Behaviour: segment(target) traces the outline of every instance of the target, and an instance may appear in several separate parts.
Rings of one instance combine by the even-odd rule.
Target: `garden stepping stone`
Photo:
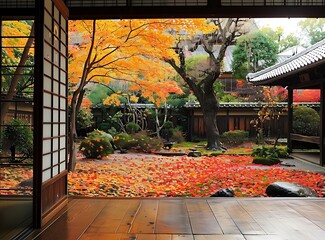
[[[310,188],[296,183],[284,182],[275,182],[271,184],[266,188],[266,194],[271,197],[318,197],[315,191],[314,191]]]
[[[192,151],[188,153],[188,156],[191,157],[201,157],[202,153],[201,155],[201,152],[197,151]]]

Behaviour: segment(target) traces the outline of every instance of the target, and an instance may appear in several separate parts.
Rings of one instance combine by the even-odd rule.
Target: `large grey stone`
[[[232,189],[228,188],[223,188],[225,189],[221,189],[215,193],[210,196],[211,197],[234,197],[234,191]]]
[[[317,193],[313,190],[310,188],[296,183],[284,182],[274,182],[268,186],[266,190],[266,194],[271,197],[317,197]]]

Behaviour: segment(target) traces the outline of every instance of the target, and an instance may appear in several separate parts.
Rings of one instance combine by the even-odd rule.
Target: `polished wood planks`
[[[79,239],[88,240],[92,239],[123,240],[255,240],[282,240],[286,239],[303,240],[314,240],[325,239],[325,200],[321,199],[289,198],[184,198],[138,199],[108,199],[72,198],[67,207],[53,223],[40,231],[38,235],[33,235],[35,239]]]

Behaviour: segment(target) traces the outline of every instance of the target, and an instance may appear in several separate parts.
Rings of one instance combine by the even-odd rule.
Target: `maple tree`
[[[295,89],[293,92],[293,101],[296,102],[319,102],[320,100],[320,90],[312,89]]]
[[[17,94],[18,92],[22,92],[24,88],[29,87],[33,85],[33,75],[30,67],[25,67],[29,60],[31,65],[33,65],[33,61],[34,51],[33,47],[34,41],[34,24],[27,21],[2,21],[2,45],[3,71],[7,74],[3,74],[2,85],[4,88],[0,90],[6,92],[4,99],[1,103],[1,113],[0,122],[3,123],[9,108],[10,103]],[[31,76],[26,78],[26,74]]]
[[[132,93],[137,91],[141,92],[142,96],[158,105],[162,102],[165,102],[169,93],[181,93],[180,89],[175,82],[167,79],[171,74],[172,70],[169,65],[160,60],[169,56],[174,53],[170,47],[173,42],[173,37],[169,34],[165,34],[165,29],[173,23],[173,20],[162,20],[155,19],[151,20],[103,20],[81,21],[74,21],[69,24],[70,39],[69,48],[70,59],[69,60],[69,81],[72,86],[69,141],[69,170],[73,170],[75,165],[76,148],[75,144],[76,136],[76,115],[79,110],[84,97],[86,85],[91,82],[96,82],[108,84],[111,81],[124,81],[128,83],[128,91]],[[103,103],[112,104],[119,101],[117,94],[111,94]]]
[[[196,97],[200,104],[203,113],[203,117],[207,138],[207,149],[220,149],[221,147],[219,130],[218,129],[216,116],[218,111],[219,101],[216,96],[213,86],[222,72],[222,62],[224,58],[227,47],[235,42],[236,38],[243,34],[245,30],[244,25],[247,21],[247,19],[230,18],[226,19],[216,18],[218,19],[208,19],[206,25],[214,26],[214,28],[207,28],[206,31],[201,33],[195,32],[191,35],[185,31],[188,35],[185,39],[179,38],[178,42],[176,43],[175,50],[178,55],[178,62],[173,59],[165,59],[172,66]],[[202,45],[208,56],[207,60],[208,68],[202,69],[200,76],[194,76],[186,67],[186,51],[194,51],[198,45]],[[214,53],[214,46],[219,44],[220,48],[217,53]]]

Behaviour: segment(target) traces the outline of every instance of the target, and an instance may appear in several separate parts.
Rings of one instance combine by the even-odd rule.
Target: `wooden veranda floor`
[[[253,240],[282,240],[286,239],[299,240],[318,240],[325,239],[325,199],[281,198],[212,198],[190,199],[102,199],[72,198],[65,210],[59,214],[54,222],[45,228],[34,232],[30,239],[41,239],[52,240],[75,239],[114,240],[118,239],[129,240]]]

